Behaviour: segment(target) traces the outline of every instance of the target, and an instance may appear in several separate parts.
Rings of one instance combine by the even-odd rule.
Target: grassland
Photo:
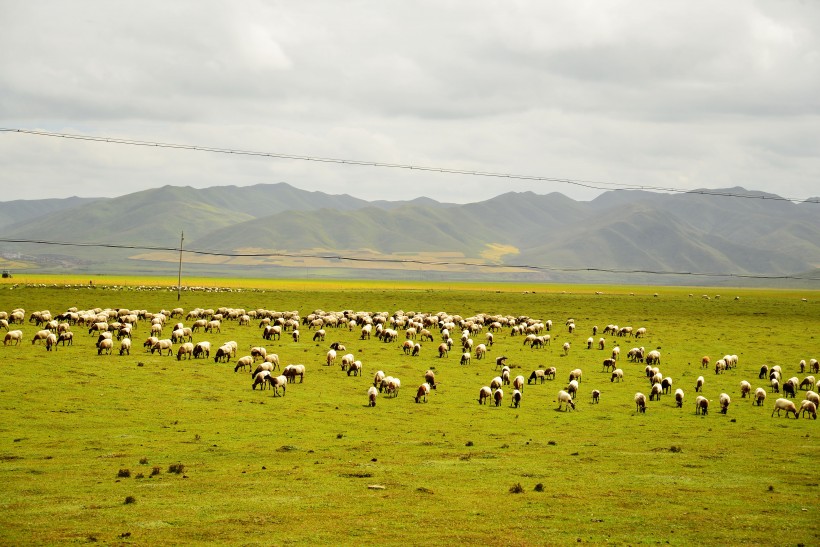
[[[303,384],[290,385],[284,397],[252,390],[249,374],[212,361],[181,361],[141,350],[148,326],[141,322],[131,356],[97,356],[93,338],[77,326],[75,345],[50,352],[30,342],[36,327],[26,322],[22,346],[1,346],[0,406],[0,543],[17,545],[66,543],[145,544],[491,544],[818,544],[818,421],[771,417],[773,393],[761,409],[739,395],[739,382],[746,378],[754,387],[767,385],[756,377],[761,364],[782,365],[786,377],[799,376],[799,359],[820,358],[818,291],[721,290],[720,300],[708,289],[666,288],[307,281],[190,280],[187,285],[225,290],[185,290],[178,302],[173,280],[152,280],[166,289],[140,290],[147,280],[96,278],[17,277],[0,284],[0,310],[127,307],[150,310],[224,306],[249,309],[291,310],[444,311],[457,314],[496,313],[553,319],[552,345],[533,351],[506,330],[497,334],[488,359],[459,367],[456,350],[446,359],[437,358],[434,343],[425,342],[420,357],[405,356],[397,343],[358,340],[358,332],[330,328],[325,342],[314,342],[305,326],[300,340],[262,341],[260,328],[224,322],[222,334],[196,335],[194,340],[237,341],[243,355],[251,345],[264,345],[285,363],[304,363],[308,370]],[[667,395],[637,415],[632,399],[636,391],[649,392],[642,365],[627,362],[624,353],[637,342],[606,336],[607,351],[584,349],[593,325],[646,326],[645,347],[662,351],[661,370],[688,394],[683,410]],[[510,408],[508,394],[501,407],[478,406],[477,391],[494,376],[495,357],[506,354],[514,375],[551,365],[559,368],[557,380],[525,386],[522,407]],[[322,364],[330,341],[340,341],[365,364],[361,379]],[[380,396],[376,408],[367,407],[365,393],[374,372],[379,369],[402,380],[403,389],[395,399]],[[556,396],[573,368],[584,370],[576,412],[556,411]],[[621,344],[625,382],[612,384],[600,364],[616,341]],[[739,354],[739,367],[720,376],[699,367],[702,355]],[[424,405],[412,400],[426,369],[434,367],[440,385]],[[706,417],[694,415],[694,381],[703,373],[712,409]],[[720,392],[733,396],[728,415],[716,411]],[[571,316],[579,327],[572,335],[562,325]],[[602,391],[600,405],[589,402],[593,387]],[[565,340],[573,345],[566,357],[559,348]],[[168,470],[181,463],[181,474]]]

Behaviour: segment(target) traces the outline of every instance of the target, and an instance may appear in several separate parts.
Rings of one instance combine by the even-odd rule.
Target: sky
[[[0,0],[0,127],[18,129],[314,157],[531,176],[541,180],[480,176],[73,140],[6,131],[0,133],[0,200],[117,196],[166,185],[202,187],[285,182],[303,190],[349,194],[367,200],[406,200],[424,196],[444,202],[466,203],[484,200],[510,191],[559,192],[578,200],[590,200],[607,188],[642,187],[681,189],[742,187],[797,199],[820,196],[820,2],[809,0],[557,0],[282,1],[144,0],[129,3],[104,0]],[[586,185],[545,179],[592,181]]]

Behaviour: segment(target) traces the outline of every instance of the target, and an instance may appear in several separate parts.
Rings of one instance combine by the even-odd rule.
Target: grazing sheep
[[[381,390],[381,385],[386,376],[384,372],[380,370],[376,372],[374,376],[373,385]]]
[[[729,395],[725,393],[721,393],[719,397],[719,401],[721,408],[721,413],[725,415],[731,402]]]
[[[682,408],[684,397],[684,391],[681,389],[677,389],[675,393],[676,407],[678,408]]]
[[[284,396],[286,392],[287,384],[287,376],[282,375],[274,377],[271,376],[270,384],[274,392],[274,396],[279,396],[279,387],[283,388],[282,389],[282,396]]]
[[[57,340],[57,336],[50,331],[45,340],[46,351],[51,351],[53,347],[56,352]]]
[[[414,343],[412,353],[411,351],[411,356],[414,357],[418,356],[420,354],[421,346],[419,343]]]
[[[592,402],[597,404],[598,402],[599,404],[600,392],[600,391],[596,389],[597,390],[592,390]]]
[[[362,371],[362,365],[361,361],[356,360],[351,363],[350,364],[347,370],[347,374],[349,377],[352,373],[355,376],[359,376]]]
[[[209,333],[217,332],[221,333],[221,322],[218,320],[210,320],[206,325],[203,332]]]
[[[589,337],[586,342],[586,346],[589,351],[590,348],[591,350],[594,343],[594,339],[593,337]]]
[[[511,407],[515,408],[519,408],[522,396],[521,390],[515,389],[513,392],[511,399]]]
[[[719,374],[723,373],[726,369],[726,364],[725,360],[721,359],[720,359],[715,362],[715,374]]]
[[[425,374],[425,382],[429,385],[431,389],[437,389],[437,385],[436,381],[435,374],[432,370],[427,370]]]
[[[809,364],[809,371],[812,373],[820,373],[820,364],[818,360],[811,358]]]
[[[330,366],[334,364],[337,356],[337,352],[335,350],[331,349],[327,352],[326,357],[326,366]]]
[[[537,370],[533,371],[527,380],[528,384],[537,380],[540,379],[540,383],[544,384],[545,378],[545,372],[542,368]]]
[[[623,380],[623,374],[624,374],[622,369],[614,369],[611,375],[611,382],[615,382],[616,378],[619,383]]]
[[[282,375],[286,377],[289,383],[295,383],[295,378],[298,376],[300,379],[300,383],[303,383],[305,373],[306,369],[303,364],[290,364],[285,367],[282,371]]]
[[[500,388],[493,392],[493,397],[495,404],[496,407],[500,406],[504,395],[503,390]]]
[[[187,360],[192,358],[194,347],[193,343],[189,342],[184,342],[186,343],[181,344],[177,352],[177,360],[181,361],[183,356],[187,356]]]
[[[370,386],[367,393],[368,395],[368,406],[372,407],[376,407],[376,399],[379,392],[377,388],[373,386]]]
[[[244,369],[246,366],[250,372],[253,368],[253,364],[254,362],[252,357],[248,355],[249,356],[244,356],[237,360],[234,370],[236,373],[240,368]]]
[[[430,386],[427,382],[420,384],[417,390],[417,394],[415,398],[415,403],[419,403],[423,397],[423,399],[426,404],[427,400],[427,396],[430,391]]]
[[[550,367],[546,369],[545,370],[545,377],[549,379],[554,380],[557,373],[557,371],[556,367]]]
[[[278,354],[268,354],[265,359],[265,362],[271,364],[273,368],[272,370],[279,369],[281,370],[280,366],[280,362]]]
[[[388,395],[397,396],[400,389],[401,384],[400,379],[391,376],[387,376],[383,381],[383,391]]]
[[[169,339],[161,339],[156,342],[151,348],[151,355],[157,350],[161,356],[167,349],[167,355],[173,355],[173,342]]]
[[[779,418],[781,410],[785,411],[785,416],[787,419],[790,412],[794,415],[795,419],[798,419],[797,409],[794,403],[784,398],[778,398],[775,402],[774,408],[772,412],[772,418],[776,410]]]
[[[293,342],[299,342],[300,334],[299,330],[293,330],[292,333],[292,338]]]
[[[257,365],[251,374],[252,377],[255,377],[258,373],[263,371],[267,371],[272,373],[275,367],[270,363],[266,362],[262,362]]]
[[[815,403],[819,408],[820,406],[820,395],[819,395],[813,391],[810,390],[806,392],[805,397],[806,399],[811,401]]]
[[[603,371],[607,371],[611,368],[614,370],[616,366],[616,361],[613,359],[609,358],[604,360],[603,359],[602,365],[603,367]]]
[[[502,380],[502,385],[509,385],[510,383],[510,373],[511,371],[509,367],[505,366],[502,370],[501,376]]]
[[[803,400],[799,409],[801,417],[805,417],[805,413],[808,412],[811,418],[817,420],[817,406],[814,402],[807,400]]]
[[[647,364],[652,365],[660,364],[661,356],[660,352],[656,350],[651,350],[646,356],[645,360]]]
[[[740,387],[741,397],[745,399],[747,395],[751,396],[751,384],[747,381],[744,380],[740,382]]]
[[[228,346],[224,345],[219,347],[215,353],[214,362],[229,362],[230,358],[232,354],[232,348]]]
[[[483,386],[479,392],[479,398],[478,400],[479,404],[485,404],[486,400],[492,396],[492,389],[488,386]]]
[[[490,387],[493,391],[494,390],[501,388],[504,383],[502,377],[496,377],[491,380]]]
[[[673,384],[673,381],[671,377],[664,377],[661,382],[661,386],[664,394],[666,394],[670,392]]]
[[[132,343],[130,338],[123,338],[120,343],[119,356],[126,354],[130,355],[130,351]]]
[[[650,393],[650,401],[655,400],[659,401],[662,391],[662,387],[660,383],[653,383]]]
[[[780,385],[779,381],[775,378],[772,378],[770,381],[773,393],[780,393]]]
[[[785,397],[794,398],[796,395],[796,383],[794,379],[790,379],[783,383],[782,387],[783,393]]]
[[[508,357],[503,355],[496,358],[496,364],[494,368],[495,370],[496,368],[505,366],[505,363]]]
[[[523,391],[524,384],[525,380],[523,375],[518,375],[513,379],[512,384],[513,388],[520,391]]]
[[[402,345],[402,349],[403,349],[405,355],[409,355],[411,352],[413,348],[414,343],[410,340],[405,340]]]
[[[479,360],[484,358],[487,351],[487,348],[485,344],[478,344],[475,349],[476,359]]]
[[[271,377],[270,371],[263,370],[254,375],[252,386],[255,391],[257,385],[261,385],[261,390],[264,390],[268,388],[272,388]]]
[[[313,341],[325,341],[326,332],[324,328],[319,328],[314,334],[312,338]]]
[[[563,349],[564,355],[567,355],[570,349],[570,344],[569,342],[565,342],[563,345]]]
[[[113,339],[101,339],[97,345],[98,349],[98,355],[100,355],[104,352],[110,355],[113,347]]]
[[[759,379],[763,379],[768,377],[769,373],[769,367],[765,364],[761,366],[759,374]]]
[[[576,397],[578,389],[579,388],[577,380],[573,380],[571,381],[570,381],[565,389],[571,395],[573,399]]]
[[[758,406],[762,406],[766,398],[766,391],[762,388],[758,387],[755,392],[755,400],[754,404]]]
[[[709,356],[704,356],[701,361],[701,368],[708,368],[710,364],[711,360]]]
[[[576,380],[580,383],[582,375],[582,370],[580,369],[575,369],[570,372],[569,376],[568,381]]]
[[[646,397],[643,393],[637,392],[634,398],[636,405],[636,412],[645,413],[646,409]]]
[[[809,390],[815,387],[815,376],[806,376],[800,383],[799,388],[805,390]]]
[[[620,350],[619,346],[616,346],[612,349],[611,356],[612,359],[617,361],[619,357],[620,351]]]
[[[446,342],[442,342],[438,347],[439,358],[442,358],[449,355],[449,347],[447,343]]]
[[[461,357],[460,361],[460,365],[465,365],[470,364],[471,360],[471,356],[470,352],[464,352]]]
[[[701,392],[703,388],[705,381],[703,377],[704,376],[699,376],[696,381],[696,385],[695,390],[697,392]]]
[[[250,348],[250,355],[255,363],[258,358],[264,361],[267,355],[267,351],[265,347],[258,346],[254,346]]]
[[[598,341],[598,348],[599,350],[603,350],[605,347],[605,340],[604,338],[600,338]]]
[[[61,344],[65,346],[67,342],[68,345],[73,345],[73,340],[74,332],[63,332],[59,334],[57,344]]]
[[[557,399],[558,401],[558,406],[557,410],[561,409],[562,403],[564,406],[564,411],[568,411],[570,407],[575,411],[575,404],[571,395],[567,392],[563,390],[559,390]]]
[[[708,413],[709,400],[702,396],[697,396],[695,403],[696,410],[696,414],[705,415]]]

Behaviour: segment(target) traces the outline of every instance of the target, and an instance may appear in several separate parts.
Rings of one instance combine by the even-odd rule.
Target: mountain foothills
[[[461,205],[440,203],[425,197],[408,202],[366,201],[349,196],[304,191],[284,183],[239,187],[229,186],[200,189],[168,186],[112,198],[77,198],[0,202],[0,226],[4,239],[120,245],[134,247],[125,251],[91,247],[68,247],[0,242],[1,259],[41,270],[68,269],[101,273],[110,268],[143,272],[166,268],[178,260],[178,252],[150,250],[158,248],[178,249],[182,230],[185,250],[233,254],[316,255],[329,253],[365,258],[375,268],[390,267],[378,259],[411,259],[426,262],[446,262],[430,270],[466,271],[458,262],[537,267],[517,270],[546,279],[568,279],[566,269],[642,270],[779,276],[800,274],[820,268],[820,205],[771,199],[748,199],[699,193],[667,194],[642,191],[610,191],[589,202],[577,202],[561,194],[507,193],[486,201]],[[224,275],[235,275],[236,257],[190,254],[185,264],[201,262]],[[242,264],[259,268],[304,267],[304,260],[290,261],[281,256],[245,256]],[[516,268],[487,270],[483,273],[499,278],[516,274]],[[724,191],[768,198],[777,196],[735,188]],[[316,267],[340,265],[315,263]]]

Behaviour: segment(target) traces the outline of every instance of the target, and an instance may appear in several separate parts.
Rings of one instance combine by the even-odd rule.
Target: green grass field
[[[26,309],[23,344],[0,346],[3,371],[0,380],[0,542],[6,545],[80,543],[159,545],[198,544],[445,544],[528,545],[584,543],[761,544],[820,544],[818,421],[771,416],[775,395],[757,375],[761,364],[782,366],[785,378],[799,376],[798,361],[820,358],[818,291],[422,283],[195,280],[185,284],[211,290],[185,290],[179,301],[172,279],[84,278],[33,276],[0,283],[0,310]],[[329,329],[325,342],[314,342],[306,325],[299,340],[263,341],[257,320],[247,327],[225,320],[220,334],[195,333],[193,341],[237,341],[240,357],[258,344],[279,355],[283,365],[302,362],[307,368],[304,383],[290,384],[284,397],[251,389],[251,376],[229,364],[152,355],[142,348],[149,324],[140,321],[131,356],[97,355],[94,336],[75,325],[75,345],[50,352],[30,341],[37,329],[27,318],[35,310],[66,311],[70,306],[149,310],[198,307],[312,311],[446,312],[467,317],[480,313],[552,319],[552,344],[533,351],[507,328],[497,334],[487,358],[460,367],[458,349],[438,359],[435,342],[423,342],[420,357],[405,356],[399,344],[359,339],[359,330]],[[495,358],[506,354],[514,376],[549,366],[558,367],[556,380],[524,387],[521,408],[510,408],[510,387],[500,407],[478,405],[478,390],[496,376]],[[651,390],[642,365],[628,362],[625,351],[639,345],[662,351],[661,372],[687,393],[681,410],[670,394],[648,404],[646,414],[635,413],[634,394]],[[592,327],[610,324],[648,328],[643,341],[606,335],[606,350],[585,349]],[[342,342],[364,365],[363,377],[349,377],[337,366],[323,366],[332,341]],[[366,392],[377,369],[402,380],[398,397],[379,396],[375,409],[367,406]],[[556,396],[574,367],[584,370],[575,412],[557,411]],[[701,356],[739,355],[738,367],[720,375],[700,368]],[[618,342],[624,382],[611,383],[601,364]],[[439,385],[426,404],[413,401],[426,369],[435,369]],[[763,408],[740,397],[739,383],[745,379],[769,392]],[[704,395],[712,402],[707,416],[694,415],[695,378],[705,376]],[[717,400],[722,391],[733,397],[727,415],[720,414]],[[570,335],[563,323],[573,317],[578,329]],[[600,404],[591,404],[591,389],[601,390]],[[165,284],[164,289],[142,290],[142,284]],[[560,348],[565,340],[573,345],[566,357]],[[473,337],[483,343],[486,330]]]

